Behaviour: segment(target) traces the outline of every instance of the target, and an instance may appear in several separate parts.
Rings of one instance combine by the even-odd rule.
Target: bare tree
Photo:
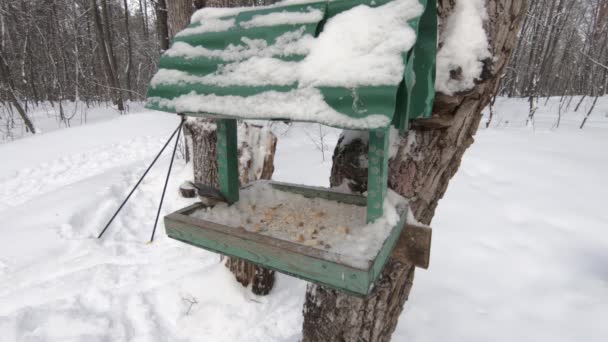
[[[132,58],[132,50],[131,35],[129,25],[129,20],[130,14],[129,12],[127,0],[123,0],[124,7],[124,11],[125,29],[127,42],[126,55],[126,61],[127,59],[125,71],[126,79],[126,88],[131,90],[131,80]],[[127,92],[129,99],[132,99],[132,92]]]
[[[15,92],[11,77],[9,73],[8,65],[7,65],[2,51],[0,49],[0,75],[3,80],[2,85],[7,88],[8,95],[9,95],[13,105],[16,109],[20,115],[25,124],[27,129],[32,133],[36,133],[35,127],[22,106]]]
[[[583,129],[588,119],[592,113],[596,105],[599,98],[599,96],[595,96],[594,100],[590,108],[586,114],[579,128],[582,129]]]
[[[502,93],[511,96],[547,96],[600,95],[606,93],[608,74],[608,47],[608,0],[539,0],[531,2],[524,19],[520,40],[509,67],[509,72],[506,76],[505,87]]]
[[[315,148],[321,152],[322,157],[322,161],[325,161],[325,154],[328,148],[329,148],[326,142],[326,138],[328,134],[327,128],[320,124],[314,125],[317,126],[314,132],[306,130],[305,132],[311,141],[315,146]]]
[[[112,43],[108,15],[109,17],[106,0],[102,0],[102,12],[104,13],[106,25],[105,30],[96,0],[91,0],[92,9],[98,40],[102,53],[101,57],[104,63],[107,77],[110,81],[111,92],[112,92],[114,101],[120,111],[124,111],[124,106],[117,74],[115,69],[116,61],[115,56],[111,47]]]

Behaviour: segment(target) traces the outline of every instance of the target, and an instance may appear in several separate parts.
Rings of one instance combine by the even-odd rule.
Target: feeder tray
[[[275,270],[357,295],[366,295],[371,291],[372,285],[379,275],[405,225],[408,206],[404,202],[396,207],[400,218],[399,223],[387,231],[382,243],[374,257],[369,260],[352,253],[340,253],[326,249],[324,245],[308,246],[298,242],[279,238],[248,230],[241,226],[227,225],[197,217],[196,213],[207,208],[204,204],[198,203],[180,210],[165,217],[165,227],[169,237],[198,247],[222,254],[247,260],[261,266]],[[268,182],[274,189],[303,196],[312,201],[318,198],[351,206],[365,213],[367,201],[365,196],[344,193],[328,189],[273,182]],[[244,187],[241,191],[247,191]]]

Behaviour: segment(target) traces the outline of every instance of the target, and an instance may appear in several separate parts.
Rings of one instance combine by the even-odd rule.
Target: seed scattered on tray
[[[298,194],[276,189],[266,182],[257,182],[250,186],[241,190],[239,201],[231,206],[222,203],[210,208],[202,209],[190,214],[194,217],[233,227],[242,227],[248,231],[334,253],[340,256],[355,260],[373,260],[399,219],[395,206],[402,198],[391,192],[385,203],[385,216],[370,224],[366,224],[366,207],[318,198],[308,198]]]

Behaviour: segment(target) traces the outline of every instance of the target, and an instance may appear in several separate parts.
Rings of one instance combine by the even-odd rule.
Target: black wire
[[[181,128],[184,122],[183,118],[181,122],[166,142],[160,151],[132,189],[130,193],[127,196],[122,203],[108,222],[104,228],[100,233],[97,238],[100,239],[118,214],[145,177],[152,167],[156,162],[175,135],[177,133],[181,131]]]
[[[160,201],[155,221],[152,234],[149,243],[152,243],[154,239],[155,233],[163,202],[165,195],[173,164],[175,156],[179,142],[181,131],[181,129],[178,133],[173,152],[166,177],[163,190]],[[182,122],[179,127],[184,123],[186,117],[182,117]]]

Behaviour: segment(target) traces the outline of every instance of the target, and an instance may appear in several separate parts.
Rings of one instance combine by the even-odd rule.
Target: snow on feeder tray
[[[220,191],[227,203],[209,207],[199,203],[164,217],[169,237],[212,251],[241,258],[278,271],[360,295],[368,294],[406,224],[407,202],[387,190],[390,126],[405,133],[411,120],[430,116],[434,96],[434,81],[437,29],[435,0],[339,0],[286,2],[263,7],[228,9],[205,8],[194,13],[190,26],[175,36],[171,47],[161,57],[157,74],[153,77],[148,93],[147,108],[193,116],[217,118],[217,143]],[[237,119],[250,119],[315,122],[340,128],[369,132],[367,196],[347,194],[332,190],[277,183],[257,182],[239,190],[236,123]]]

